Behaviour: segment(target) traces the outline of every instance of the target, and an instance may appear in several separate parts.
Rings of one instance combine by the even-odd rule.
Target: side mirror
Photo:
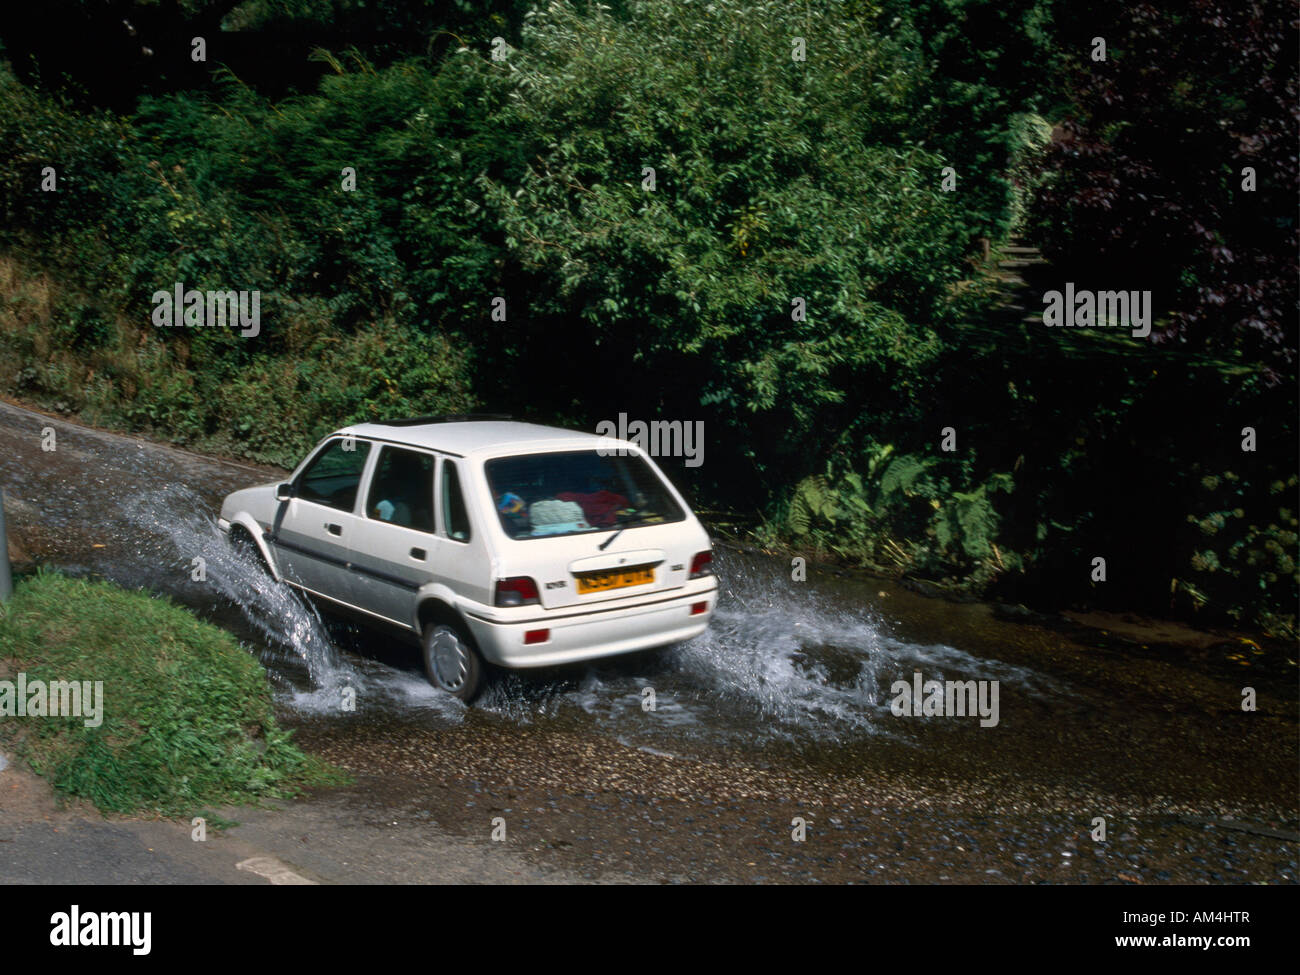
[[[293,496],[293,485],[289,482],[284,482],[277,485],[276,492],[276,501],[285,501],[290,500]]]

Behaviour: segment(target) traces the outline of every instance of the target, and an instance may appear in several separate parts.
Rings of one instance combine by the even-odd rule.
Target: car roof
[[[612,446],[618,443],[636,450],[635,445],[595,434],[512,420],[474,420],[466,421],[391,424],[380,422],[359,423],[342,429],[336,433],[442,451],[468,458],[475,455],[497,455],[521,451],[567,449],[592,449],[599,445]]]

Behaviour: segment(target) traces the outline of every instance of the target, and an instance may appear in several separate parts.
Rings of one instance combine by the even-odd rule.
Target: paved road
[[[560,883],[577,881],[576,875],[530,863],[510,848],[486,838],[478,843],[442,830],[426,818],[358,816],[354,795],[348,793],[261,808],[224,809],[221,814],[241,824],[226,830],[208,830],[200,842],[191,823],[166,820],[105,819],[87,807],[59,808],[44,782],[13,764],[0,771],[0,884],[305,884]]]

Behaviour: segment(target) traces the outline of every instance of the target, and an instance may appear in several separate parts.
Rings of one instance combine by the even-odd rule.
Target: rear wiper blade
[[[645,521],[645,516],[638,516],[625,519],[620,519],[618,527],[611,536],[598,546],[599,550],[604,550],[628,527]]]

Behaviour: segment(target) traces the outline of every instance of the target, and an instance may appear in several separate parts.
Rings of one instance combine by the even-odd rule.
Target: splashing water
[[[848,605],[810,586],[792,587],[782,568],[724,555],[717,560],[725,591],[709,631],[677,651],[678,666],[724,698],[747,702],[765,718],[798,728],[880,731],[891,697],[887,692],[893,682],[920,670],[927,679],[986,679],[1015,685],[1031,696],[1048,697],[1061,693],[1059,684],[1026,668],[976,656],[951,646],[909,643],[894,636],[871,609]]]
[[[783,569],[723,554],[718,559],[723,595],[709,631],[676,651],[677,666],[721,698],[746,703],[766,719],[792,728],[835,733],[848,730],[882,733],[891,696],[887,691],[893,682],[920,670],[927,679],[984,679],[1013,684],[1034,697],[1051,697],[1063,691],[1056,682],[1025,668],[973,655],[950,646],[909,643],[890,634],[883,622],[867,607],[847,606],[811,586],[792,587]]]
[[[318,612],[286,585],[274,581],[255,550],[244,551],[234,548],[203,500],[190,489],[174,486],[142,496],[127,505],[123,515],[139,534],[135,535],[136,553],[141,565],[156,565],[158,572],[153,580],[182,599],[192,599],[196,588],[209,598],[214,597],[239,609],[245,620],[267,644],[293,655],[317,687],[337,687],[352,671],[341,659]],[[202,559],[204,579],[192,580],[196,559]],[[181,590],[176,584],[178,579],[190,579],[190,590]]]
[[[948,645],[912,643],[897,637],[869,607],[817,589],[814,584],[792,586],[781,566],[721,551],[714,556],[722,584],[718,609],[706,633],[663,654],[610,658],[542,682],[516,673],[500,681],[475,705],[513,721],[524,722],[579,713],[612,732],[663,742],[687,736],[836,740],[862,736],[895,736],[900,726],[890,712],[891,684],[920,670],[926,680],[971,679],[996,680],[1026,696],[1051,701],[1065,692],[1059,683],[1026,668],[977,656]],[[654,691],[654,718],[645,719],[646,689]]]
[[[200,589],[199,603],[211,605],[212,600],[234,607],[264,644],[263,661],[279,672],[293,666],[305,671],[308,687],[291,681],[285,698],[295,710],[326,716],[371,709],[382,702],[385,712],[431,711],[444,718],[461,720],[466,707],[458,700],[433,688],[422,676],[396,670],[380,662],[342,656],[320,612],[289,586],[273,580],[256,551],[236,549],[208,511],[209,506],[190,489],[175,485],[143,496],[126,506],[125,516],[135,530],[136,555],[140,563],[158,566],[152,582],[182,599],[195,599],[194,588]],[[177,588],[176,579],[188,579],[195,558],[203,559],[205,580],[190,583],[190,590]]]

